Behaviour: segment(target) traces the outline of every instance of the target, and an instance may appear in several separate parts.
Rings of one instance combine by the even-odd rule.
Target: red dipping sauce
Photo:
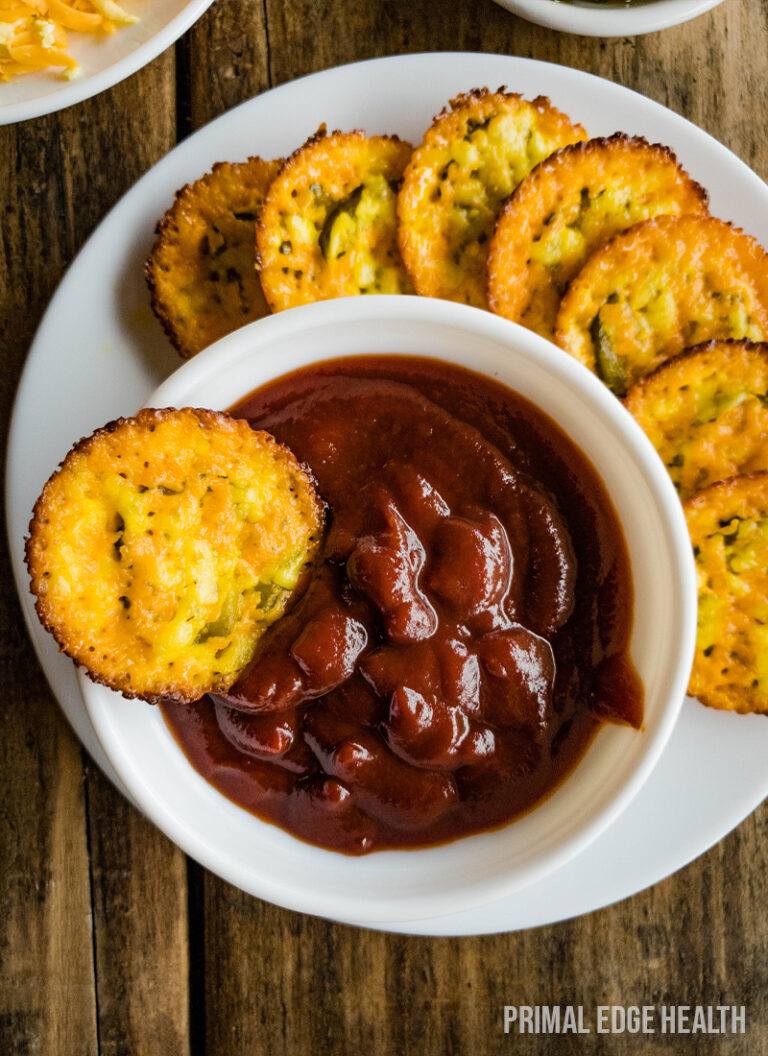
[[[266,633],[254,662],[226,696],[207,697],[193,705],[163,704],[165,718],[193,766],[222,793],[245,808],[308,841],[349,854],[434,844],[501,825],[540,802],[574,768],[603,721],[642,726],[642,688],[628,656],[633,591],[626,545],[609,497],[591,464],[546,415],[511,390],[487,378],[443,362],[411,357],[351,357],[307,368],[267,383],[231,411],[270,432],[311,468],[328,509],[328,528],[320,566],[296,606]]]

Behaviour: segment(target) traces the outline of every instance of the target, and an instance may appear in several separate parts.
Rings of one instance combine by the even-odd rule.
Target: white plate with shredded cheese
[[[123,25],[113,20],[114,32],[81,32],[66,29],[66,53],[74,61],[70,67],[53,67],[2,80],[3,57],[8,58],[7,41],[11,34],[22,4],[0,3],[0,124],[8,124],[42,116],[80,102],[113,86],[146,65],[182,35],[207,9],[212,0],[120,0],[119,10],[125,13]],[[49,8],[45,16],[30,24],[29,41],[37,53],[54,44],[57,33],[55,10]],[[97,0],[96,5],[122,19],[108,0]]]

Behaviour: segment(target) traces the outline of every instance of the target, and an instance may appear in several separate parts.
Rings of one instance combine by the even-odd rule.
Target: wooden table
[[[45,683],[23,627],[6,552],[2,552],[0,668],[2,727],[0,740],[0,1055],[9,1056],[252,1056],[351,1054],[616,1053],[657,1052],[768,1053],[768,840],[768,809],[760,809],[720,844],[677,875],[630,900],[573,921],[522,933],[464,939],[398,937],[336,925],[269,906],[239,892],[190,861],[123,800],[90,761],[71,732]],[[602,41],[559,35],[519,20],[485,0],[219,0],[180,42],[123,84],[70,110],[0,131],[0,400],[5,423],[28,346],[47,301],[79,247],[115,201],[181,138],[242,100],[300,75],[366,57],[427,50],[479,50],[531,56],[577,67],[639,90],[693,120],[735,151],[763,177],[768,177],[768,3],[764,0],[731,0],[687,25],[646,37]],[[728,1039],[684,1037],[505,1037],[501,1030],[504,1004],[746,1004],[747,1035]]]

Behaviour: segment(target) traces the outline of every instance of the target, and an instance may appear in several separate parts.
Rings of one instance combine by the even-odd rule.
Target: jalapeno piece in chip
[[[289,159],[269,189],[257,226],[257,244],[262,287],[273,312],[309,302],[350,295],[413,293],[411,284],[400,257],[396,235],[396,198],[400,181],[411,152],[411,146],[395,137],[368,137],[361,131],[326,135],[324,127]]]
[[[482,89],[459,95],[434,121],[408,165],[398,199],[399,239],[401,253],[418,294],[487,307],[485,270],[489,243],[502,203],[537,164],[564,145],[586,138],[585,130],[551,105],[543,96],[528,102],[519,95]]]
[[[655,215],[707,214],[707,193],[684,171],[669,148],[619,133],[613,136],[569,145],[539,164],[518,187],[503,208],[491,240],[487,270],[489,307],[496,313],[517,322],[553,341],[558,307],[568,285],[592,254],[615,235]]]
[[[687,215],[678,217],[659,216],[645,221],[616,236],[591,256],[567,290],[559,309],[556,328],[556,343],[599,375],[615,394],[621,396],[640,378],[683,349],[710,340],[727,339],[768,340],[768,256],[754,239],[720,219],[708,216]]]
[[[708,343],[685,351],[669,360],[634,385],[625,398],[625,405],[643,428],[664,462],[683,500],[713,483],[736,475],[768,469],[768,345],[741,341],[719,341]]]

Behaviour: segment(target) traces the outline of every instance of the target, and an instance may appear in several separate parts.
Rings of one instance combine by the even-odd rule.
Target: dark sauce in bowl
[[[305,840],[346,853],[430,845],[499,826],[534,806],[560,783],[580,760],[599,726],[607,720],[642,726],[642,688],[628,655],[633,603],[627,548],[611,501],[590,462],[543,412],[498,382],[434,359],[368,355],[323,363],[283,376],[252,393],[231,412],[272,433],[312,469],[328,509],[328,530],[320,566],[293,610],[269,630],[252,665],[226,696],[205,698],[194,705],[163,704],[164,717],[193,766],[229,799]]]

